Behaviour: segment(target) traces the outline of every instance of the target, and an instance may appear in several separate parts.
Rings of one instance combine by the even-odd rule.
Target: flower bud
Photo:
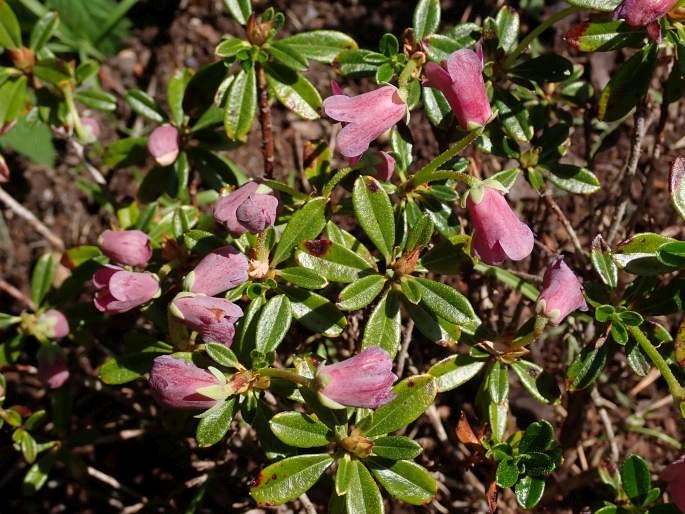
[[[140,267],[145,267],[152,255],[152,249],[150,240],[147,234],[139,230],[126,230],[120,231],[106,230],[100,236],[98,240],[98,244],[103,253],[109,257],[118,264]]]
[[[614,12],[614,18],[619,19],[624,19],[630,26],[637,27],[646,27],[649,37],[655,41],[661,41],[661,28],[658,20],[664,16],[676,5],[678,0],[625,0]]]
[[[51,389],[56,389],[62,386],[69,378],[69,373],[64,353],[61,347],[54,343],[41,345],[37,355],[38,365],[38,375],[42,383],[47,387]]]
[[[204,342],[218,342],[227,346],[231,346],[235,332],[234,323],[243,316],[243,311],[238,306],[226,299],[188,293],[179,293],[170,305],[170,312],[184,324],[201,335]]]
[[[499,265],[507,258],[516,261],[526,258],[532,251],[534,244],[533,234],[528,225],[520,221],[500,192],[492,188],[484,187],[482,188],[473,188],[467,201],[467,206],[474,228],[472,239],[472,248],[475,254],[484,262],[491,265]]]
[[[193,293],[199,293],[211,296],[221,293],[240,285],[248,280],[248,261],[246,257],[232,246],[225,246],[208,253],[184,279],[184,288]]]
[[[220,381],[213,375],[207,371],[189,362],[166,355],[155,358],[150,373],[149,382],[151,386],[153,395],[158,402],[165,406],[180,409],[208,409],[215,405],[217,401],[201,394],[197,390],[205,387],[221,385]]]
[[[342,123],[343,127],[338,134],[337,143],[339,151],[347,158],[361,156],[369,147],[370,143],[391,128],[405,117],[407,110],[407,106],[396,87],[388,85],[375,90],[352,97],[342,94],[335,94],[325,99],[323,105],[325,113],[331,118]]]
[[[158,297],[160,293],[159,280],[155,274],[144,272],[130,272],[113,265],[106,265],[93,274],[93,283],[97,290],[94,299],[94,304],[99,311],[111,314],[117,314],[126,312],[148,302],[152,299]]]
[[[370,347],[355,356],[334,364],[321,366],[318,370],[316,378],[319,389],[318,394],[323,404],[331,408],[357,407],[370,408],[377,408],[392,400],[396,396],[391,387],[398,378],[392,371],[392,360],[386,351],[377,347]]]
[[[444,94],[458,122],[463,129],[471,129],[485,125],[492,115],[491,107],[488,99],[483,76],[483,61],[475,51],[468,49],[462,49],[451,53],[443,67],[430,62],[423,68],[427,78],[423,85],[437,88]]]
[[[81,124],[83,128],[86,132],[88,136],[88,141],[93,142],[100,138],[101,132],[100,126],[98,122],[95,118],[89,117],[81,117]]]
[[[148,150],[159,166],[168,166],[174,163],[179,153],[179,148],[180,138],[178,130],[173,125],[165,124],[154,129],[148,139]]]
[[[214,207],[214,215],[216,220],[225,226],[233,235],[240,235],[246,232],[255,233],[261,232],[267,227],[275,223],[279,201],[273,194],[259,191],[260,186],[255,182],[249,182],[227,195],[218,199]]]
[[[10,175],[10,170],[3,156],[1,154],[0,157],[0,184],[2,183],[6,183],[9,181]]]
[[[548,318],[552,324],[557,325],[561,323],[565,317],[577,309],[588,310],[583,294],[582,284],[573,272],[565,263],[562,257],[558,257],[548,266],[543,279],[543,288],[537,300],[537,311]]]
[[[671,500],[681,512],[685,512],[685,455],[678,460],[674,462],[665,468],[661,475],[661,478],[668,483],[668,491],[671,497]]]
[[[55,340],[61,339],[67,336],[70,330],[67,318],[65,316],[62,312],[54,309],[50,309],[40,315],[37,321],[37,330],[48,338]]]

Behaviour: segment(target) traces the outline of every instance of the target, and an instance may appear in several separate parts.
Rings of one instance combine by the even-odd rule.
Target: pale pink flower
[[[143,272],[132,272],[126,271],[119,267],[111,265],[107,265],[95,272],[92,279],[94,286],[98,289],[95,294],[94,303],[97,309],[103,312],[114,314],[123,313],[146,303],[160,294],[159,282],[157,276],[151,273]]]
[[[583,293],[582,284],[572,270],[567,266],[562,257],[558,257],[548,266],[543,279],[543,288],[537,300],[537,310],[549,319],[552,324],[559,325],[567,315],[578,309],[585,311],[587,306]]]
[[[207,254],[185,278],[184,283],[185,289],[193,293],[199,293],[212,296],[226,291],[244,283],[248,280],[248,262],[247,257],[231,246],[226,246],[214,250]]]
[[[189,293],[180,293],[172,302],[170,312],[183,323],[200,334],[205,342],[218,342],[227,346],[231,346],[235,332],[234,323],[244,315],[242,309],[227,299]]]
[[[139,230],[126,230],[120,231],[106,230],[100,236],[98,240],[98,244],[103,253],[109,257],[118,264],[141,267],[145,267],[152,255],[152,249],[150,240],[147,234]]]
[[[209,372],[189,362],[165,355],[154,358],[149,380],[154,398],[161,404],[165,406],[180,409],[208,409],[215,405],[217,401],[198,393],[198,389],[211,386],[220,385],[219,380]]]
[[[277,198],[271,193],[259,192],[259,184],[255,182],[249,182],[229,194],[218,199],[214,207],[214,215],[216,220],[225,226],[233,235],[240,235],[247,232],[254,233],[262,232],[266,227],[275,224],[279,202]]]
[[[160,166],[168,166],[174,163],[179,153],[180,136],[177,128],[169,124],[165,124],[154,129],[148,139],[148,151]]]

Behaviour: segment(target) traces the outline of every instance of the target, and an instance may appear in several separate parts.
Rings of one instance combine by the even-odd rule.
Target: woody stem
[[[256,63],[255,66],[257,77],[258,100],[259,106],[262,141],[262,151],[264,163],[264,178],[269,179],[273,178],[274,164],[274,144],[271,117],[271,113],[268,96],[268,85],[264,68],[261,63]]]

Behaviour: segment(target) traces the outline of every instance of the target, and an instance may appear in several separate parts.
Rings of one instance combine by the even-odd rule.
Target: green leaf
[[[23,479],[22,488],[23,495],[30,496],[38,492],[46,483],[50,472],[57,459],[58,454],[54,450],[42,457],[30,467]]]
[[[344,311],[354,311],[364,308],[372,302],[384,288],[386,281],[385,276],[374,274],[362,278],[348,285],[339,293],[336,305],[340,309]]]
[[[561,82],[570,79],[573,73],[573,63],[565,58],[559,55],[551,53],[547,53],[537,57],[523,62],[515,67],[511,71],[512,74],[529,81],[534,81],[539,83],[554,82],[552,83]]]
[[[296,252],[296,261],[303,267],[313,270],[330,281],[348,283],[357,281],[364,276],[375,271],[367,260],[341,245],[328,240],[318,240],[304,241]]]
[[[322,198],[314,198],[298,210],[294,214],[285,228],[271,260],[272,265],[274,266],[287,259],[290,255],[293,249],[303,241],[313,239],[317,237],[323,229],[326,224],[325,212],[326,199]]]
[[[333,458],[326,454],[313,454],[290,457],[270,465],[263,469],[254,481],[250,493],[259,505],[280,505],[297,498],[313,486],[325,471],[333,462]]]
[[[19,48],[22,46],[21,31],[18,21],[13,11],[7,2],[4,0],[0,2],[0,47],[11,48]]]
[[[614,73],[602,92],[599,101],[599,107],[598,116],[600,120],[609,122],[618,120],[627,115],[647,92],[657,63],[657,51],[658,45],[652,44],[646,46],[629,59]]]
[[[437,393],[436,381],[431,375],[417,375],[405,379],[395,385],[393,389],[396,395],[394,399],[377,410],[360,422],[359,426],[366,436],[372,437],[389,433],[404,427],[422,415],[432,403]]]
[[[437,31],[439,27],[441,14],[440,0],[419,0],[413,15],[413,24],[415,40],[420,42],[423,38]]]
[[[388,196],[377,180],[369,176],[360,176],[355,182],[352,197],[356,217],[359,224],[367,235],[385,258],[387,263],[391,260],[395,234],[395,226],[393,210]]]
[[[610,248],[601,235],[597,235],[592,243],[591,261],[595,270],[606,285],[613,289],[617,287],[618,281],[618,269],[613,259]]]
[[[466,355],[458,355],[448,357],[434,364],[427,372],[436,378],[436,383],[438,392],[445,392],[457,388],[470,380],[479,373],[485,365],[487,361],[479,359]]]
[[[218,57],[227,58],[233,57],[238,54],[242,50],[249,49],[250,47],[249,43],[236,37],[229,36],[225,36],[225,39],[221,40],[215,49],[215,53]]]
[[[680,216],[685,220],[685,157],[676,157],[670,169],[669,182],[669,191],[672,204]]]
[[[242,68],[233,81],[227,94],[227,100],[224,109],[224,126],[226,134],[230,140],[246,141],[248,135],[253,123],[257,108],[257,93],[255,68],[251,66],[246,70]]]
[[[520,25],[520,19],[517,11],[511,7],[504,5],[498,12],[495,19],[495,25],[499,42],[497,47],[503,49],[505,53],[509,53],[513,48],[517,41]]]
[[[377,346],[385,350],[394,358],[399,349],[401,333],[401,321],[400,304],[398,296],[396,292],[389,290],[381,299],[375,307],[369,317],[364,331],[364,335],[362,341],[362,349]]]
[[[657,254],[658,249],[663,245],[675,241],[675,239],[655,233],[641,233],[635,235],[620,243],[615,247],[613,255],[614,260],[619,267],[630,273],[647,276],[659,274],[666,271],[672,271],[673,267],[664,264],[658,259]]]
[[[510,365],[522,384],[532,397],[542,403],[555,403],[559,401],[560,395],[560,391],[558,386],[554,377],[548,373],[540,366],[531,362],[520,359]]]
[[[616,20],[605,22],[587,22],[576,25],[571,28],[567,34],[567,38],[571,46],[581,51],[588,52],[599,52],[616,50],[627,47],[634,48],[639,48],[643,45],[646,34],[644,28],[636,28],[632,27],[622,20]]]
[[[408,460],[416,458],[422,453],[423,449],[419,443],[407,437],[401,436],[383,436],[373,440],[373,455],[384,458],[394,460]]]
[[[335,487],[337,495],[345,495],[349,489],[350,484],[353,472],[353,467],[354,465],[349,453],[345,453],[337,462],[338,466],[335,477]]]
[[[629,455],[625,460],[620,471],[624,491],[633,504],[639,506],[643,504],[651,488],[651,479],[648,467],[644,459],[636,455]]]
[[[451,118],[451,108],[442,92],[434,88],[424,86],[422,89],[424,106],[426,114],[429,120],[433,125],[442,127],[448,123]]]
[[[434,498],[437,492],[437,483],[435,479],[424,467],[408,460],[390,461],[374,458],[369,458],[369,467],[376,479],[392,497],[413,505],[426,505]]]
[[[303,71],[307,69],[307,59],[303,56],[295,49],[287,45],[283,45],[280,41],[273,41],[265,45],[264,49],[277,61],[282,65],[291,70],[299,71]]]
[[[39,258],[34,268],[31,279],[31,299],[36,306],[40,306],[51,287],[56,274],[58,262],[52,254],[46,253]]]
[[[228,11],[235,20],[242,25],[245,25],[252,12],[251,0],[223,0],[225,6]]]
[[[447,285],[424,278],[416,278],[415,280],[421,289],[421,296],[423,304],[430,310],[447,321],[472,331],[480,324],[480,321],[468,300],[453,288]]]
[[[507,458],[499,462],[496,472],[496,481],[498,486],[504,488],[512,487],[518,480],[519,476],[519,470],[514,458]]]
[[[458,341],[461,334],[461,329],[456,325],[441,318],[430,311],[426,307],[423,303],[413,304],[409,302],[404,303],[405,308],[415,323],[416,328],[428,339],[433,342],[443,345],[449,345]]]
[[[171,113],[171,117],[174,123],[178,127],[183,126],[185,116],[183,106],[183,101],[186,89],[193,75],[190,69],[185,68],[176,71],[174,75],[170,78],[167,87],[167,101]]]
[[[334,304],[324,297],[313,292],[300,289],[291,289],[289,288],[284,291],[291,301],[293,315],[298,322],[308,328],[313,332],[325,335],[327,337],[339,337],[347,323],[345,316],[338,310]]]
[[[508,414],[508,401],[505,401],[501,403],[489,402],[488,407],[488,419],[491,427],[493,439],[497,442],[503,441],[506,430]]]
[[[133,381],[149,371],[155,357],[169,353],[173,350],[172,346],[162,342],[156,342],[155,344],[145,347],[140,350],[131,352],[124,355],[110,358],[100,367],[98,374],[99,378],[106,384],[111,385],[119,385]]]
[[[221,366],[237,369],[241,367],[239,360],[231,349],[221,343],[210,342],[206,344],[205,349],[209,357]]]
[[[330,240],[346,247],[365,259],[374,266],[376,266],[376,262],[371,253],[366,247],[351,234],[347,231],[339,227],[332,221],[328,221],[326,228],[326,232]]]
[[[74,99],[78,102],[88,107],[104,112],[114,112],[117,108],[117,101],[116,97],[99,89],[92,88],[90,89],[75,92]]]
[[[567,164],[555,163],[547,166],[546,168],[549,173],[549,180],[556,186],[561,189],[572,193],[581,194],[591,194],[597,192],[601,188],[601,184],[595,174],[586,168]]]
[[[488,374],[487,378],[489,389],[490,397],[493,402],[500,404],[504,402],[508,399],[509,387],[508,367],[499,361],[495,361]]]
[[[413,159],[412,150],[413,146],[411,134],[405,127],[396,126],[391,129],[390,136],[390,140],[393,156],[395,157],[397,170],[402,171],[406,171],[412,163]]]
[[[166,114],[158,103],[153,98],[143,91],[139,90],[131,90],[126,93],[126,101],[135,112],[148,119],[159,124],[165,122],[167,118]]]
[[[531,423],[527,428],[519,445],[519,453],[543,452],[549,448],[551,443],[554,441],[554,429],[550,423],[546,421],[539,421]]]
[[[59,24],[59,17],[57,12],[47,12],[38,20],[31,31],[30,42],[30,49],[35,53],[42,49],[49,41],[55,32]],[[0,45],[2,45],[2,40],[0,36]]]
[[[358,48],[356,42],[349,36],[342,32],[331,30],[314,30],[316,31],[302,32],[280,40],[280,45],[286,45],[295,50],[305,58],[324,63],[332,63],[341,51]]]
[[[533,508],[540,500],[544,492],[545,484],[544,480],[537,478],[526,476],[517,483],[515,487],[515,495],[520,506],[526,509]]]
[[[269,300],[262,310],[259,320],[256,327],[256,349],[266,354],[275,350],[281,342],[289,330],[292,318],[292,308],[289,300],[287,296],[282,294],[273,297]]]
[[[324,446],[330,443],[330,439],[331,431],[326,425],[308,415],[297,412],[291,411],[276,414],[269,422],[272,431],[277,438],[288,445],[300,448],[310,448]]]
[[[343,76],[354,78],[374,75],[377,68],[384,63],[388,61],[387,57],[379,53],[366,50],[355,50],[345,50],[339,53],[336,59],[337,66]]]
[[[384,512],[382,496],[370,473],[361,461],[353,460],[350,475],[348,490],[345,496],[347,514],[381,514]]]
[[[200,447],[209,447],[219,442],[225,435],[229,429],[235,413],[236,399],[231,398],[226,401],[218,404],[211,408],[209,414],[203,417],[198,424],[196,432],[196,439]]]
[[[276,270],[277,277],[294,285],[308,289],[322,289],[328,285],[328,280],[315,271],[314,270],[302,267],[290,267]]]
[[[669,242],[662,245],[657,249],[656,255],[659,261],[665,265],[680,268],[685,267],[685,242],[681,241],[675,241],[673,242]]]
[[[265,68],[267,72],[266,77],[269,85],[280,102],[288,109],[305,119],[312,120],[318,119],[322,101],[318,91],[311,82],[300,73],[275,63],[268,63]]]
[[[623,0],[567,0],[569,4],[586,9],[605,11],[609,12],[614,10],[621,2]]]
[[[24,109],[26,101],[27,81],[26,75],[21,77],[4,82],[0,87],[0,124],[4,124],[16,120]]]
[[[530,124],[529,113],[522,102],[510,93],[499,90],[494,103],[499,113],[498,117],[502,124],[505,133],[512,139],[517,142],[522,143],[528,142],[533,136],[533,129]]]
[[[635,373],[642,377],[646,376],[652,368],[652,364],[642,350],[637,342],[633,339],[631,339],[626,346],[626,358],[629,365]]]
[[[585,389],[593,383],[603,371],[605,366],[608,354],[608,345],[604,344],[599,348],[586,347],[582,349],[580,353],[574,360],[567,370],[568,391],[575,391]]]

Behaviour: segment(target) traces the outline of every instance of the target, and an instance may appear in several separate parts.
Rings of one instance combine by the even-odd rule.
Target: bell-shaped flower
[[[342,122],[343,126],[337,137],[337,146],[341,153],[348,158],[360,156],[369,148],[370,143],[403,119],[407,112],[407,106],[396,87],[387,85],[378,89],[355,96],[349,96],[342,94],[335,94],[325,99],[323,105],[326,115],[337,121]]]
[[[221,381],[211,373],[189,362],[166,355],[154,358],[149,380],[154,398],[161,404],[168,407],[180,409],[207,409],[213,407],[218,401],[202,394],[197,389],[221,385]]]
[[[671,497],[671,500],[681,512],[685,512],[685,455],[678,460],[667,466],[661,474],[661,478],[668,483],[668,491]]]
[[[93,283],[97,290],[94,299],[94,304],[98,310],[111,314],[116,314],[126,312],[148,302],[152,299],[158,297],[160,293],[159,280],[155,274],[144,272],[130,272],[114,265],[107,265],[95,272],[93,276]]]
[[[55,309],[49,309],[39,316],[37,320],[37,330],[42,334],[49,339],[56,340],[64,338],[68,335],[70,330],[67,318],[62,312]]]
[[[515,261],[525,259],[532,251],[534,244],[534,238],[531,229],[517,217],[500,191],[490,187],[476,187],[471,190],[467,202],[467,207],[475,230],[472,237],[472,248],[475,254],[484,262],[491,265],[500,265],[508,258]]]
[[[623,19],[631,26],[636,27],[645,27],[650,38],[655,41],[661,41],[661,29],[659,20],[669,12],[678,2],[678,0],[625,0],[614,12],[614,18]]]
[[[443,66],[430,62],[423,67],[427,78],[424,84],[438,89],[443,93],[451,107],[456,119],[461,127],[469,130],[485,125],[492,115],[492,111],[488,98],[483,77],[483,60],[477,53],[470,49],[460,49],[450,55]]]
[[[248,258],[231,246],[226,246],[214,250],[207,254],[184,279],[184,286],[187,291],[213,296],[226,291],[244,283],[248,280]]]
[[[100,236],[98,240],[98,244],[103,253],[109,257],[118,264],[140,267],[145,267],[152,255],[152,249],[150,240],[147,234],[139,230],[126,230],[120,231],[106,230]]]
[[[364,350],[355,356],[334,364],[321,366],[317,371],[316,380],[318,387],[318,394],[322,403],[332,408],[356,407],[371,408],[377,408],[391,401],[396,396],[391,387],[398,378],[392,371],[392,360],[386,351],[377,347],[372,347]]]
[[[215,203],[214,210],[215,219],[222,224],[234,235],[240,235],[247,232],[254,233],[259,233],[275,223],[279,203],[277,197],[273,195],[271,191],[255,182],[249,182],[227,195],[222,197]]]
[[[42,344],[37,354],[38,368],[38,377],[45,386],[51,389],[56,389],[62,386],[69,378],[69,372],[64,353],[61,347],[55,343]]]
[[[204,342],[217,342],[229,347],[232,343],[235,332],[234,323],[244,315],[242,309],[228,300],[221,298],[190,293],[179,293],[170,305],[170,312],[185,325],[200,334]]]
[[[582,284],[572,270],[567,266],[562,257],[558,257],[548,266],[543,279],[543,287],[537,301],[537,311],[549,319],[552,324],[557,325],[561,323],[565,317],[577,309],[587,310],[587,305],[584,297]]]
[[[95,118],[89,117],[82,117],[80,120],[83,128],[87,136],[87,142],[94,142],[99,139],[101,134],[101,130],[100,126],[98,122]]]
[[[148,150],[151,155],[160,166],[168,166],[174,163],[179,153],[180,136],[177,128],[169,124],[165,124],[154,129],[148,139]]]

